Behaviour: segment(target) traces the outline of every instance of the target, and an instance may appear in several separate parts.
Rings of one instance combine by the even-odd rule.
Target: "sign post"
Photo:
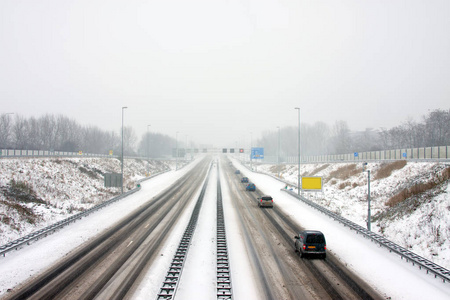
[[[260,147],[252,147],[251,150],[251,155],[250,157],[252,162],[252,159],[264,159],[264,148]],[[253,172],[253,167],[252,170]]]
[[[251,158],[254,159],[264,159],[264,148],[258,147],[253,147],[251,150]]]
[[[301,186],[302,191],[321,192],[323,191],[323,186],[322,181],[323,183],[322,177],[315,176],[313,177],[302,177]]]

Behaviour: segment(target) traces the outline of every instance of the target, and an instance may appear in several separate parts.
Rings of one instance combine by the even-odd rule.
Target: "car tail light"
[[[306,249],[306,245],[304,243],[302,247],[303,249],[304,251]]]
[[[324,245],[324,250],[326,250],[326,245]]]

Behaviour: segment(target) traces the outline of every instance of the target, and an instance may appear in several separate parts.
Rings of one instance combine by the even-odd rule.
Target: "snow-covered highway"
[[[280,190],[283,184],[267,176],[250,172],[234,162],[235,166],[255,183],[262,193],[274,196],[276,208],[287,215],[300,226],[310,229],[318,229],[326,234],[328,249],[333,256],[352,271],[356,273],[383,297],[395,299],[418,299],[429,298],[431,294],[433,299],[448,299],[450,295],[449,283],[443,283],[385,250],[380,248],[336,222],[313,210]],[[193,164],[179,171],[166,173],[143,183],[141,191],[67,227],[52,235],[18,251],[9,253],[6,257],[0,259],[0,284],[2,296],[8,295],[7,290],[37,274],[64,257],[68,253],[97,234],[113,226],[117,220],[141,206],[143,201],[154,197],[167,188],[175,181],[194,167]],[[230,172],[224,172],[228,165],[224,165],[220,159],[224,211],[227,231],[232,273],[233,294],[235,299],[294,298],[291,293],[283,294],[282,290],[294,290],[298,287],[278,287],[270,289],[275,295],[266,295],[261,288],[261,278],[251,262],[254,258],[245,240],[249,238],[249,234],[244,234],[245,228],[239,220],[236,200],[239,187],[233,185],[230,179]],[[202,209],[176,296],[177,299],[214,299],[216,289],[215,254],[215,221],[215,172],[212,172],[211,183],[208,187]],[[191,201],[157,255],[148,271],[130,298],[137,299],[147,299],[156,297],[171,260],[188,221],[195,202]],[[298,268],[300,258],[291,253],[285,256],[291,258],[289,267]],[[279,274],[273,274],[275,280],[282,282],[289,278],[283,278],[284,267]],[[267,248],[273,247],[272,241],[266,237]],[[248,202],[245,209],[249,210],[254,208]],[[260,213],[255,218],[264,223]],[[286,250],[292,246],[285,245]],[[304,295],[298,298],[309,298]]]

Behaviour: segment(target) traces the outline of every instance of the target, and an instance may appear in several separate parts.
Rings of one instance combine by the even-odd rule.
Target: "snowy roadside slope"
[[[120,193],[120,188],[104,188],[103,173],[120,172],[120,162],[116,159],[104,158],[18,158],[16,159],[0,159],[0,245],[2,245],[78,213],[112,198]],[[124,173],[124,181],[129,189],[135,187],[137,179],[144,178],[148,167],[151,173],[159,172],[170,167],[167,162],[153,161],[148,165],[146,161],[134,160],[125,160]]]
[[[384,163],[369,163],[367,168],[371,170],[371,200],[372,230],[405,248],[445,268],[450,270],[450,196],[447,181],[424,193],[407,200],[401,205],[390,208],[386,205],[389,199],[404,189],[417,184],[433,181],[442,170],[450,165],[445,163],[417,162],[408,162],[403,168],[392,171],[389,177],[376,180],[377,171],[388,164]],[[301,166],[303,176],[322,176],[324,180],[324,193],[303,193],[306,198],[366,228],[368,204],[367,206],[367,173],[362,173],[362,164],[357,165],[353,164],[339,163],[335,164],[306,164]],[[296,185],[297,181],[297,165],[285,165],[281,174],[283,179]],[[274,165],[258,165],[258,171],[276,176]],[[347,171],[347,176],[341,175]]]
[[[300,225],[308,229],[316,229],[324,232],[327,240],[327,248],[350,269],[360,276],[381,294],[392,299],[450,299],[450,283],[445,283],[415,266],[402,260],[396,255],[357,234],[346,227],[282,191],[285,185],[277,180],[262,174],[251,172],[234,160],[235,166],[241,170],[243,176],[249,177],[263,193],[270,194],[274,199],[274,203]]]

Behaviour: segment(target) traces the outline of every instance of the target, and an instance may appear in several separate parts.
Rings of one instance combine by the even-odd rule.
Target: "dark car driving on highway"
[[[256,189],[256,188],[255,184],[251,183],[249,183],[246,187],[246,191],[255,191]]]
[[[241,183],[248,183],[249,181],[250,180],[246,177],[242,177],[241,179]]]
[[[235,173],[236,174],[240,174],[240,170],[236,170]]]
[[[299,233],[295,238],[295,251],[300,253],[301,258],[306,256],[304,255],[316,255],[325,258],[326,256],[326,242],[324,234],[322,232],[315,230],[307,230]]]

